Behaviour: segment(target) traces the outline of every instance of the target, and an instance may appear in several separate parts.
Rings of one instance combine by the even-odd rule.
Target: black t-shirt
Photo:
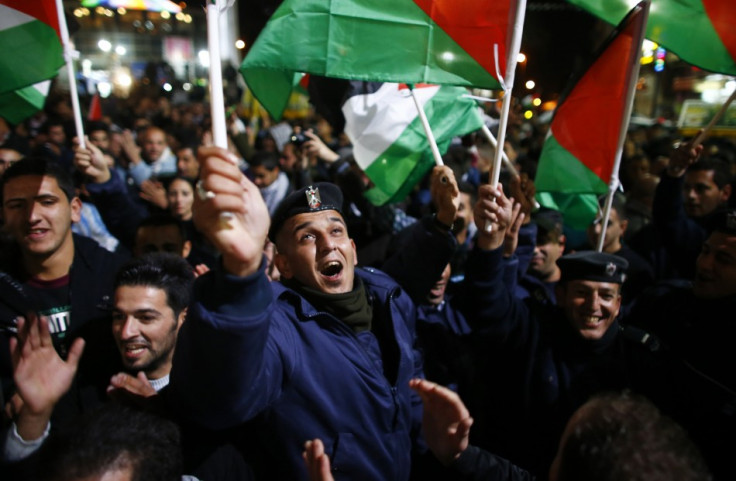
[[[35,307],[37,314],[48,318],[52,337],[56,346],[61,346],[71,326],[71,299],[70,276],[67,275],[57,279],[48,281],[31,278],[22,286],[31,303]]]

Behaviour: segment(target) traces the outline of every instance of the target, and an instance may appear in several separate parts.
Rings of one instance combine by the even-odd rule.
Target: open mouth
[[[323,276],[330,278],[334,278],[338,277],[341,272],[342,272],[343,268],[342,264],[336,261],[332,261],[325,265],[320,271]]]
[[[583,319],[583,323],[584,327],[590,328],[594,328],[596,327],[601,323],[602,319],[600,316],[584,316]]]

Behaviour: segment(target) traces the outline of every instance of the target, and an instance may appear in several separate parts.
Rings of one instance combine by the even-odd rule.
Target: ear
[[[184,322],[185,322],[188,310],[188,308],[184,308],[180,313],[177,318],[177,330],[180,329]]]
[[[722,202],[724,202],[728,201],[730,197],[732,192],[732,188],[731,184],[726,184],[721,190],[721,198]]]
[[[628,225],[628,220],[622,220],[620,221],[621,231],[621,237],[623,237],[627,229]]]
[[[354,266],[357,266],[358,262],[357,249],[353,239],[351,237],[350,242],[353,250],[354,262]]]
[[[79,197],[75,197],[71,199],[70,203],[71,211],[71,217],[72,223],[78,223],[81,219],[82,202]]]
[[[566,236],[564,235],[560,235],[559,238],[559,243],[563,248],[564,249],[566,241]]]
[[[187,259],[192,249],[192,245],[191,241],[187,240],[186,240],[183,245],[181,254],[183,258]]]
[[[290,279],[293,277],[293,273],[290,267],[290,264],[286,256],[278,253],[274,254],[273,262],[281,274],[281,278]]]

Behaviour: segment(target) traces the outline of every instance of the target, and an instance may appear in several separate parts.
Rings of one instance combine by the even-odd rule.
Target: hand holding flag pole
[[[514,21],[513,33],[510,47],[507,53],[507,64],[506,75],[503,83],[506,87],[502,103],[502,110],[500,118],[497,143],[500,148],[496,147],[494,158],[490,183],[494,191],[499,181],[501,165],[501,155],[505,141],[506,130],[512,97],[512,92],[514,81],[518,54],[519,54],[526,8],[526,0],[518,0],[516,7],[516,11]],[[489,222],[485,222],[484,229],[486,233],[490,233],[493,225]]]
[[[74,117],[75,122],[76,134],[81,148],[86,148],[84,132],[81,111],[78,94],[73,60],[79,56],[79,52],[73,49],[70,43],[68,28],[66,21],[62,0],[56,0],[56,4],[59,22],[59,28],[69,80],[70,88],[70,94]]]

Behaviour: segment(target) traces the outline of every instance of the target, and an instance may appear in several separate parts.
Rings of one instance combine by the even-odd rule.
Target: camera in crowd
[[[292,132],[289,142],[293,144],[298,148],[300,148],[306,141],[311,140],[301,132]]]

